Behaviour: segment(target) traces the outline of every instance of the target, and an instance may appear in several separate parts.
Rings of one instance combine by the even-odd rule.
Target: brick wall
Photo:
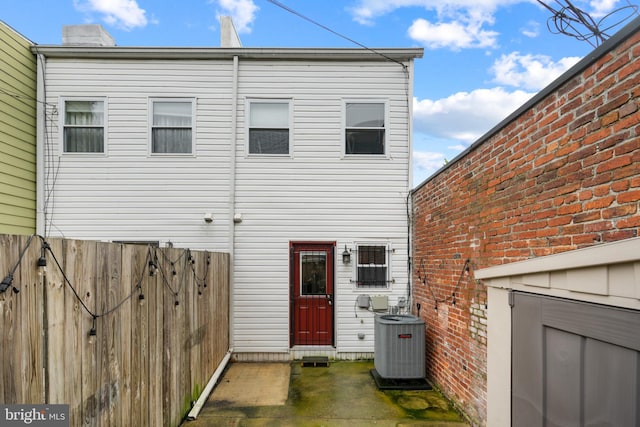
[[[483,424],[486,417],[486,291],[482,283],[472,278],[475,269],[542,256],[637,236],[640,231],[640,60],[640,24],[635,23],[635,29],[611,40],[593,53],[592,60],[566,78],[542,92],[495,132],[478,141],[464,154],[413,191],[413,255],[414,311],[427,321],[427,375],[465,411],[476,424]]]

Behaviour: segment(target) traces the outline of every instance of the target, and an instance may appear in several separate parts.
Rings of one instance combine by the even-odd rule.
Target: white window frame
[[[342,123],[341,136],[342,156],[350,158],[364,158],[368,159],[375,158],[388,158],[389,154],[389,143],[390,139],[389,124],[389,102],[387,99],[375,98],[347,98],[342,100]],[[384,112],[384,125],[381,129],[384,129],[384,148],[383,153],[370,154],[354,153],[356,154],[347,153],[347,143],[346,139],[347,123],[347,104],[382,104]],[[380,128],[362,128],[365,129],[380,129]]]
[[[293,153],[294,141],[293,137],[294,133],[293,118],[293,99],[289,98],[247,98],[245,104],[246,117],[245,118],[246,125],[245,126],[245,154],[249,157],[293,157]],[[251,119],[251,104],[268,103],[288,104],[288,130],[289,134],[288,149],[288,153],[254,153],[250,152],[250,141]],[[273,129],[281,129],[281,127],[274,126]]]
[[[354,249],[352,252],[352,262],[353,266],[352,271],[352,279],[351,281],[355,290],[377,290],[379,291],[390,290],[392,282],[394,282],[392,268],[392,258],[393,250],[390,242],[370,241],[354,242]],[[385,286],[358,286],[358,268],[365,265],[359,263],[360,259],[359,258],[360,247],[364,246],[369,246],[384,247],[385,251],[386,273]]]
[[[59,145],[60,153],[66,156],[106,156],[108,152],[108,101],[106,97],[61,97],[59,111],[61,111],[60,118],[59,137],[60,143]],[[68,101],[75,102],[73,101],[103,102],[103,150],[98,152],[87,152],[65,151],[65,128],[74,126],[68,126],[66,123],[66,105]]]
[[[149,98],[148,107],[148,152],[149,156],[158,157],[178,156],[181,157],[192,157],[196,155],[196,99],[192,97],[182,97],[178,98],[168,97],[155,97]],[[154,115],[154,105],[157,103],[164,103],[174,102],[191,103],[191,152],[187,153],[176,152],[162,153],[153,151],[153,131],[154,127],[153,123]]]

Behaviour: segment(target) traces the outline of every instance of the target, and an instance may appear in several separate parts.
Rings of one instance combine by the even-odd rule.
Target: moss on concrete
[[[288,398],[284,406],[271,406],[235,407],[220,403],[216,405],[208,403],[196,421],[185,422],[185,427],[228,425],[241,426],[346,426],[350,427],[375,425],[380,426],[440,426],[455,427],[467,425],[449,402],[436,390],[413,391],[391,390],[382,391],[377,388],[370,371],[373,367],[373,361],[332,361],[328,367],[301,367],[300,363],[293,362],[291,372]],[[269,384],[264,384],[265,392],[269,392]]]

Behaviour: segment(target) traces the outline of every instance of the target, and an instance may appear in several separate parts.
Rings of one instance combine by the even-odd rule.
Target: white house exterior
[[[305,355],[323,355],[339,358],[370,356],[373,351],[373,311],[357,305],[359,295],[385,296],[390,310],[410,297],[408,268],[409,246],[408,194],[411,187],[411,132],[413,60],[422,56],[422,49],[399,49],[203,48],[117,47],[101,34],[101,46],[70,44],[33,47],[39,62],[39,99],[47,100],[39,115],[39,232],[50,236],[111,241],[157,242],[186,248],[230,252],[232,261],[232,346],[237,360],[287,360]],[[342,262],[345,249],[350,255],[350,263]]]

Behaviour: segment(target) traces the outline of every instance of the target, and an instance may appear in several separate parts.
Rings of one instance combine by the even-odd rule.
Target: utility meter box
[[[385,295],[376,295],[370,297],[371,301],[371,307],[373,311],[387,311],[388,309],[388,297]]]

